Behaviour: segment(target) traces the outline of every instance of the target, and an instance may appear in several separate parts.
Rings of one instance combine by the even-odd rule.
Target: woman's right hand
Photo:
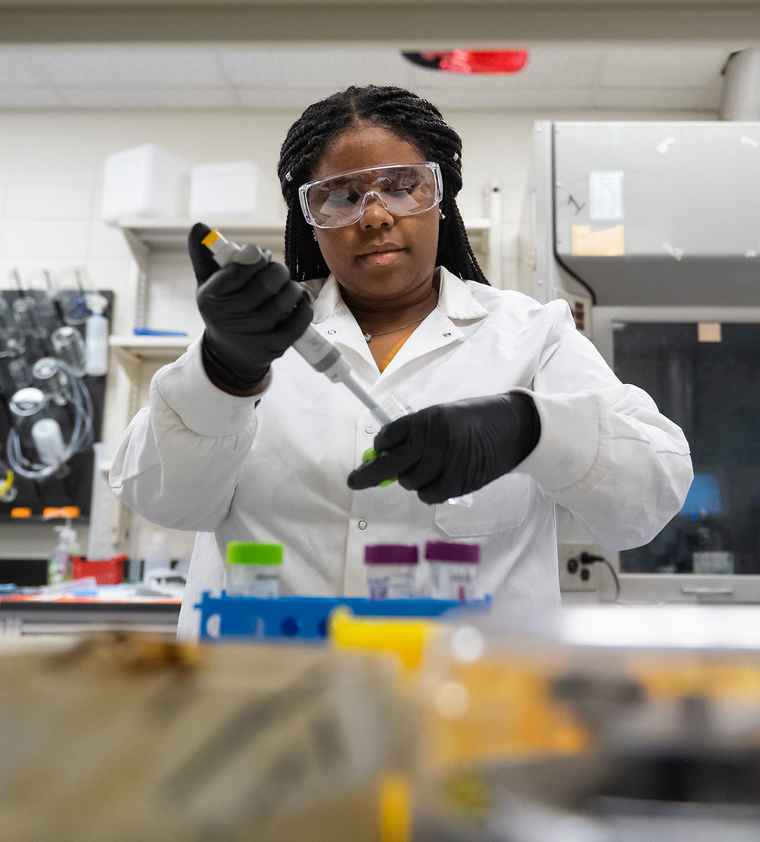
[[[280,356],[304,333],[312,318],[311,304],[305,291],[291,279],[287,268],[266,258],[252,265],[232,262],[221,269],[202,240],[211,231],[205,224],[197,223],[191,230],[188,241],[190,257],[198,283],[197,300],[199,310],[206,326],[202,346],[203,365],[213,383],[231,394],[250,394],[265,377],[272,361]]]

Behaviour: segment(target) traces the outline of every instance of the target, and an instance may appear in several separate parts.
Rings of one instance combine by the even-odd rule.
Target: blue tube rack
[[[287,596],[271,599],[228,595],[223,590],[218,597],[205,591],[196,607],[200,612],[200,639],[207,641],[223,638],[246,638],[261,640],[269,638],[323,640],[327,637],[329,616],[337,606],[346,606],[355,616],[400,617],[439,617],[449,612],[487,609],[491,605],[488,598],[464,603],[452,600],[420,599],[371,600],[364,598]],[[218,617],[218,629],[209,632],[210,621]]]

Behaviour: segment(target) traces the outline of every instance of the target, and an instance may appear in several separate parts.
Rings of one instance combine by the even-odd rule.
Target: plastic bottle
[[[85,329],[85,336],[86,356],[85,373],[90,376],[103,376],[107,373],[108,365],[108,339],[109,327],[105,312],[108,302],[106,298],[97,294],[91,294],[86,297],[91,314],[86,320]]]
[[[416,585],[418,565],[418,549],[417,545],[401,544],[372,544],[365,547],[364,559],[367,577],[368,592],[370,600],[407,599],[416,597]]]
[[[425,557],[430,562],[431,584],[431,598],[453,600],[464,602],[474,599],[474,583],[479,567],[480,549],[478,544],[438,541],[426,542]]]
[[[78,545],[77,534],[71,525],[71,521],[67,518],[66,524],[54,527],[55,531],[59,533],[58,543],[53,550],[48,563],[48,584],[53,585],[72,580],[73,557],[79,554],[80,550]]]
[[[46,417],[38,420],[33,424],[31,431],[32,437],[40,460],[46,465],[58,467],[64,463],[70,454],[67,450],[59,423],[55,418]]]
[[[283,545],[251,542],[229,542],[227,546],[226,558],[227,594],[260,598],[278,598],[280,574],[283,558]]]

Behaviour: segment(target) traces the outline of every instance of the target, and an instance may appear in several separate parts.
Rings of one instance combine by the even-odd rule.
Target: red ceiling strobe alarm
[[[430,69],[455,73],[486,74],[515,74],[524,68],[528,60],[528,52],[523,50],[480,51],[468,50],[452,50],[450,51],[425,51],[416,53],[408,52],[402,53],[406,58],[414,63]]]

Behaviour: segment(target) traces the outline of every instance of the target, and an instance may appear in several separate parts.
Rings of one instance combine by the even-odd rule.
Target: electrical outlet
[[[599,567],[601,562],[589,564],[582,564],[580,560],[581,553],[585,552],[595,555],[603,555],[599,547],[592,544],[568,544],[559,544],[558,550],[560,591],[565,593],[572,592],[595,592],[599,590],[600,584],[600,572]]]

